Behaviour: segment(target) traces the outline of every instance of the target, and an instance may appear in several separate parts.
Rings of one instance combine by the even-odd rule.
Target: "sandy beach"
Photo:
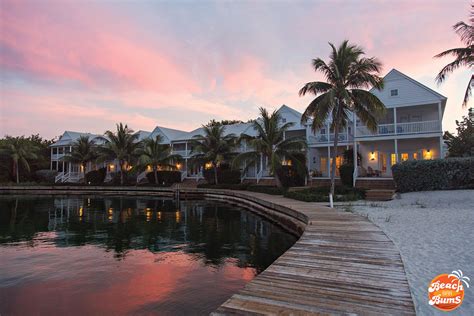
[[[457,191],[438,191],[407,193],[399,195],[393,201],[383,202],[360,201],[349,203],[338,203],[337,208],[354,212],[366,217],[382,229],[393,241],[399,249],[403,260],[418,315],[444,315],[446,314],[428,305],[428,284],[437,274],[450,273],[454,270],[462,270],[465,275],[471,278],[471,287],[466,289],[464,301],[461,307],[449,314],[456,315],[474,315],[474,309],[474,205],[474,190],[459,190]]]

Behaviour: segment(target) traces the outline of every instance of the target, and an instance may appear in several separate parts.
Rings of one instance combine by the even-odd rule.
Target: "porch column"
[[[54,170],[52,169],[53,155],[53,148],[51,148],[51,154],[50,158],[51,156],[50,163],[50,170]]]
[[[438,102],[438,110],[439,130],[441,133],[439,144],[439,157],[440,159],[444,158],[443,151],[443,145],[442,126],[442,111],[441,102]]]
[[[355,187],[358,174],[358,168],[357,153],[358,151],[356,139],[356,117],[354,111],[353,114],[353,155],[354,163],[353,182],[353,187]]]
[[[187,158],[188,154],[188,144],[189,143],[185,142],[185,155]]]
[[[396,158],[396,163],[400,162],[399,161],[398,150],[398,139],[395,138],[394,141],[394,146]]]
[[[329,145],[327,148],[327,157],[328,155],[327,164],[327,172],[328,172],[327,176],[330,177],[331,171],[331,154],[330,152],[331,148]]]
[[[396,136],[397,132],[397,114],[396,107],[393,108],[394,114],[394,133]]]

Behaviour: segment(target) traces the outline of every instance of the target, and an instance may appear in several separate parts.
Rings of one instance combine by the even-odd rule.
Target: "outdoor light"
[[[212,168],[212,164],[213,163],[209,162],[205,164],[205,169],[211,169]]]
[[[376,155],[374,151],[373,150],[370,154],[370,160],[373,161],[376,159]]]
[[[181,165],[182,164],[178,163],[177,162],[176,167],[178,170],[181,169]]]
[[[430,150],[431,149],[427,149],[425,155],[425,159],[430,160],[432,159],[432,154]]]

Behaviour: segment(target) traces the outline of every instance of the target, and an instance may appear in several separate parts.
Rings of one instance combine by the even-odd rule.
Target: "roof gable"
[[[421,104],[431,104],[441,102],[445,103],[447,98],[426,86],[395,69],[392,69],[384,78],[384,89],[378,90],[373,88],[369,91],[376,96],[388,107],[403,106],[407,106]],[[392,91],[394,91],[397,95],[392,95]]]

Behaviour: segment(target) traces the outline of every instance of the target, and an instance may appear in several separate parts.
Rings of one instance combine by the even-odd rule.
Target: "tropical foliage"
[[[470,114],[469,116],[464,116],[462,121],[456,121],[457,129],[457,135],[453,135],[448,131],[446,131],[443,137],[448,148],[448,157],[474,157],[474,115]]]
[[[88,136],[81,136],[73,145],[70,153],[64,156],[63,160],[72,163],[79,164],[82,170],[80,170],[83,174],[83,181],[86,181],[85,173],[86,175],[87,164],[97,158],[97,152],[94,141]]]
[[[385,112],[385,105],[373,94],[366,89],[374,88],[379,90],[383,88],[383,79],[379,76],[382,64],[374,57],[364,57],[364,50],[360,47],[350,43],[346,40],[337,48],[330,42],[331,51],[328,63],[320,58],[313,59],[312,64],[315,71],[323,74],[326,81],[307,82],[299,91],[300,96],[313,93],[316,97],[307,107],[302,116],[302,124],[310,121],[313,132],[315,132],[324,126],[329,119],[331,131],[334,131],[334,140],[332,153],[331,186],[330,194],[334,197],[337,146],[340,129],[346,128],[351,119],[351,113],[355,113],[360,120],[371,130],[375,131],[377,127],[377,119]]]
[[[253,128],[257,133],[256,137],[245,134],[241,135],[240,142],[247,142],[247,147],[252,150],[240,154],[234,158],[233,163],[234,168],[243,166],[244,172],[251,166],[268,159],[268,166],[270,174],[274,176],[278,187],[282,187],[282,183],[278,172],[282,167],[283,163],[289,160],[299,174],[307,174],[305,161],[301,159],[301,153],[307,148],[306,140],[301,137],[291,137],[285,138],[285,132],[289,130],[293,125],[293,123],[282,123],[280,114],[276,111],[269,113],[265,108],[260,108],[260,118],[252,123]]]
[[[194,138],[190,143],[192,149],[191,154],[190,164],[194,165],[203,166],[210,163],[210,167],[214,170],[214,180],[215,184],[218,184],[218,166],[222,163],[230,160],[237,143],[236,144],[237,137],[233,134],[225,134],[225,125],[219,125],[202,126],[203,134],[197,135]]]
[[[149,166],[151,167],[154,175],[154,183],[158,183],[158,170],[162,170],[167,169],[172,170],[177,169],[176,164],[183,158],[179,155],[175,155],[171,153],[171,146],[167,144],[162,144],[163,140],[162,136],[158,135],[154,139],[150,138],[143,140],[139,147],[137,153],[138,157],[138,165],[142,168],[146,168]]]
[[[105,134],[108,140],[104,145],[98,148],[99,161],[106,161],[117,160],[119,164],[120,180],[120,184],[123,185],[127,169],[131,168],[131,164],[136,156],[136,152],[139,145],[138,139],[138,135],[133,132],[134,131],[125,124],[120,123],[116,125],[116,132],[106,131]]]
[[[460,67],[465,67],[471,71],[474,67],[474,5],[472,3],[469,21],[468,23],[461,21],[453,25],[453,29],[459,36],[464,46],[456,48],[449,49],[435,56],[435,58],[439,58],[447,56],[453,56],[455,60],[443,67],[436,77],[436,81],[440,84],[444,82],[448,74],[453,72]],[[466,88],[462,105],[466,106],[472,94],[472,88],[474,84],[474,75],[471,74],[471,77]]]
[[[38,154],[39,148],[26,138],[22,137],[12,137],[8,136],[0,143],[0,155],[7,158],[10,162],[12,167],[12,172],[15,178],[17,184],[20,182],[20,167],[23,167],[29,173],[31,169],[30,166],[30,162],[38,158]]]

